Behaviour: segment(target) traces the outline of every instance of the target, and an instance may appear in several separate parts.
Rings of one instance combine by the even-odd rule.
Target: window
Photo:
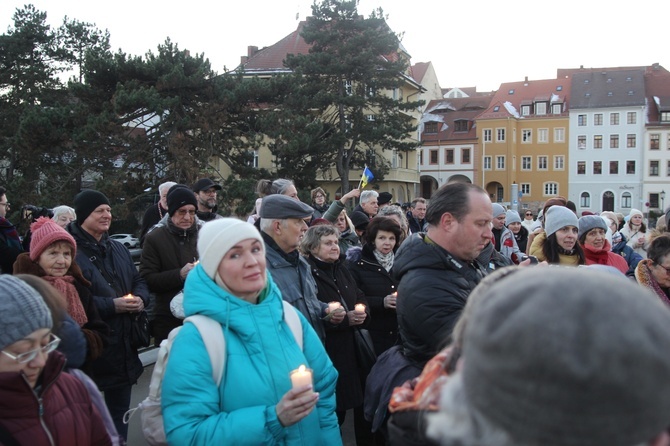
[[[370,122],[374,122],[376,119],[375,115],[373,114],[366,114],[365,116],[366,120]]]
[[[649,169],[649,176],[659,176],[659,161],[657,160],[650,160]]]
[[[530,115],[530,106],[528,105],[525,105],[521,106],[521,114],[522,116],[526,116]]]
[[[595,126],[599,126],[603,125],[603,114],[601,113],[598,113],[594,114],[594,124]]]
[[[492,140],[492,130],[490,129],[484,129],[483,132],[483,141],[486,142],[491,142]]]
[[[438,129],[438,122],[434,121],[424,122],[424,133],[428,134],[432,134],[437,133]]]
[[[659,194],[657,193],[650,193],[649,196],[649,206],[652,208],[659,208]]]
[[[602,173],[602,161],[594,161],[593,164],[593,174],[596,175],[601,175]]]
[[[528,171],[532,169],[532,157],[530,156],[522,156],[521,161],[521,170]]]
[[[531,193],[531,184],[529,183],[521,183],[521,193],[524,195],[530,195]]]
[[[554,142],[558,143],[559,142],[564,142],[565,140],[565,129],[563,128],[555,128],[554,131]]]
[[[664,111],[666,112],[661,112],[660,121],[665,123],[670,122],[670,112]]]
[[[499,170],[504,170],[505,168],[505,156],[496,156],[496,169]]]
[[[423,150],[419,150],[419,164],[423,166],[424,160],[423,158],[424,152]]]
[[[367,87],[366,85],[366,93],[368,97],[374,97],[376,94],[376,87],[368,85]]]
[[[584,161],[578,161],[577,164],[577,174],[580,175],[585,175],[586,173],[586,162]]]
[[[636,112],[627,112],[627,124],[636,124],[636,120],[637,115]]]
[[[497,130],[496,128],[497,134],[497,142],[504,142],[505,140],[505,129],[503,128],[498,128]]]
[[[667,174],[666,175],[670,177],[670,160],[668,160],[667,163],[666,170]]]
[[[579,135],[577,141],[577,143],[578,149],[582,150],[586,149],[586,136],[584,135]]]
[[[430,159],[429,164],[433,165],[438,164],[438,160],[439,156],[438,150],[434,149],[431,149],[430,152]]]
[[[558,183],[550,182],[544,184],[544,195],[557,195],[558,193]]]
[[[622,194],[621,201],[621,207],[624,208],[631,208],[632,206],[632,196],[630,192],[625,192]]]
[[[466,164],[467,164],[471,163],[471,159],[470,157],[471,151],[470,153],[470,148],[462,148],[461,151],[461,163]]]
[[[583,192],[580,196],[580,207],[583,208],[589,208],[590,206],[590,194],[587,192]]]
[[[634,134],[628,134],[627,137],[627,148],[635,148],[636,146],[636,135]]]
[[[578,115],[578,126],[586,126],[587,124],[587,115],[583,114],[579,114],[581,115]]]
[[[259,152],[258,150],[254,150],[252,153],[253,158],[252,159],[252,167],[254,168],[258,168],[259,158]]]
[[[650,150],[659,150],[660,148],[660,134],[650,134]]]
[[[548,129],[544,128],[545,129],[538,129],[537,135],[538,141],[538,143],[547,143],[548,141]]]
[[[633,160],[629,160],[627,161],[626,162],[626,174],[635,174],[636,166],[636,162]]]
[[[522,143],[532,143],[532,131],[529,129],[523,129],[522,132]]]
[[[535,103],[535,114],[538,115],[546,115],[547,113],[547,103],[543,102],[539,102]]]
[[[594,135],[593,144],[594,149],[602,149],[602,135]]]
[[[611,149],[615,149],[619,148],[619,135],[617,134],[613,135],[610,135],[610,147]]]
[[[538,159],[538,170],[546,170],[548,169],[547,165],[548,161],[547,156],[538,156],[537,161]]]
[[[618,161],[610,161],[609,166],[609,171],[610,175],[618,175],[619,171],[618,166],[619,168],[619,164]]]
[[[491,170],[491,163],[492,161],[491,156],[485,156],[484,159],[484,170]]]
[[[555,155],[554,158],[554,170],[564,170],[564,156],[562,155]]]
[[[456,120],[454,124],[455,124],[455,131],[458,132],[466,132],[469,130],[468,127],[468,121],[466,120]]]
[[[562,111],[562,104],[552,104],[552,113],[555,114],[560,114]]]
[[[619,113],[610,113],[610,125],[619,125]]]
[[[352,82],[349,80],[345,80],[344,83],[345,94],[348,96],[351,96],[352,94]]]
[[[454,149],[450,148],[446,149],[445,150],[445,159],[446,159],[445,163],[448,164],[454,164]]]

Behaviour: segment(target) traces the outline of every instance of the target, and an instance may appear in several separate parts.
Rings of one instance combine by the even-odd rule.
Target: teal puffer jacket
[[[259,304],[251,304],[228,293],[207,276],[201,266],[197,265],[189,274],[184,287],[184,309],[186,315],[203,314],[220,322],[226,339],[227,357],[224,376],[218,390],[212,376],[212,367],[204,344],[195,326],[186,323],[175,340],[169,358],[162,389],[162,407],[167,438],[170,444],[187,445],[231,444],[240,445],[342,445],[335,409],[335,387],[338,375],[315,332],[298,311],[304,336],[302,352],[285,320],[281,294],[268,272],[267,296]],[[314,376],[314,391],[320,394],[317,406],[308,416],[295,425],[283,427],[278,420],[275,407],[285,393],[291,389],[290,372],[302,364],[312,369]]]

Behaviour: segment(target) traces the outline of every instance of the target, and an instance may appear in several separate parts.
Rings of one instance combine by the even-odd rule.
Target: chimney
[[[241,56],[241,65],[243,65],[247,63],[248,59],[248,57],[246,56]]]
[[[183,51],[184,57],[189,58],[190,56],[190,52],[189,50],[185,50]]]
[[[251,57],[258,52],[258,47],[256,46],[248,46],[248,52],[247,57]]]

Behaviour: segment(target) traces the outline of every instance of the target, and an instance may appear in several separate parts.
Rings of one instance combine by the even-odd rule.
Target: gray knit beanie
[[[502,214],[506,212],[505,208],[501,205],[498,203],[492,203],[492,214],[493,218],[495,218]]]
[[[596,228],[600,228],[607,232],[607,226],[605,222],[601,216],[595,215],[587,215],[579,218],[578,223],[579,223],[578,230],[578,236],[581,240],[581,236]]]
[[[563,206],[554,205],[550,207],[547,211],[544,217],[545,232],[548,237],[560,229],[566,226],[573,226],[578,229],[578,218],[571,210]]]
[[[506,217],[505,224],[508,225],[511,223],[521,223],[521,219],[519,214],[517,211],[513,210],[508,210],[506,213]]]
[[[0,350],[24,338],[39,329],[52,328],[52,319],[50,311],[40,294],[33,288],[23,281],[13,276],[5,274],[0,276]]]
[[[472,411],[478,412],[510,435],[510,439],[523,444],[574,446],[627,446],[644,443],[666,430],[670,416],[670,355],[664,354],[670,344],[670,313],[650,292],[626,279],[590,269],[551,266],[542,274],[535,268],[527,268],[511,277],[504,277],[485,292],[495,297],[481,300],[474,310],[466,329],[463,350],[462,385]]]

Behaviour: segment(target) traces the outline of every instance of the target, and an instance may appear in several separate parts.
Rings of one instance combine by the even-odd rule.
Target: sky
[[[442,0],[359,0],[358,12],[367,16],[376,7],[382,8],[392,29],[403,36],[402,44],[412,57],[412,63],[432,61],[441,87],[477,87],[478,91],[496,90],[504,82],[555,78],[557,68],[636,66],[647,66],[657,62],[670,70],[670,55],[664,21],[670,11],[668,0],[645,0],[638,2],[607,2],[600,0],[476,0],[469,2]],[[58,27],[65,17],[91,23],[110,32],[112,51],[120,49],[129,54],[142,55],[153,51],[169,37],[181,49],[204,55],[218,73],[237,66],[250,45],[261,47],[270,46],[295,30],[298,24],[296,16],[302,21],[311,11],[311,0],[248,0],[236,1],[196,0],[170,2],[151,0],[117,1],[63,0],[0,0],[0,23],[2,34],[13,25],[12,17],[17,8],[29,3],[47,14],[47,24]]]

